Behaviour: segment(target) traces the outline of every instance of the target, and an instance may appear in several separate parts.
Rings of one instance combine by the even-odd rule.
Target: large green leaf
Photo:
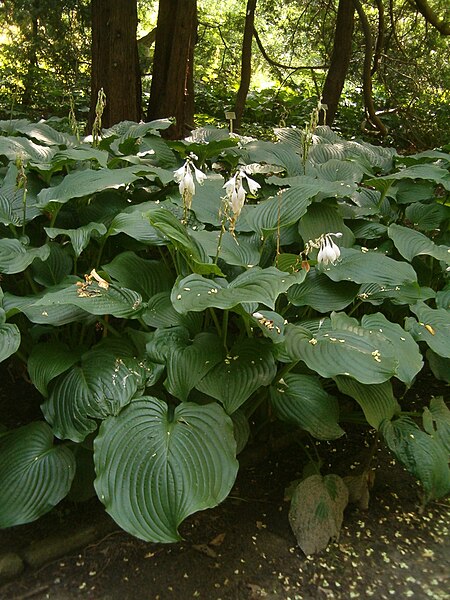
[[[146,307],[139,317],[150,327],[157,328],[163,328],[177,326],[183,326],[194,332],[198,331],[201,327],[203,320],[203,314],[191,312],[185,314],[181,314],[174,309],[169,292],[161,292],[150,299]]]
[[[373,332],[356,326],[353,330],[342,327],[333,327],[331,331],[321,329],[314,335],[306,328],[294,325],[287,325],[285,331],[284,349],[291,361],[303,360],[310,369],[327,378],[342,375],[350,376],[363,383],[368,384],[381,383],[389,379],[396,374],[398,362],[395,356],[395,349],[382,334]]]
[[[355,399],[361,407],[368,423],[377,430],[385,419],[391,420],[394,415],[399,413],[400,407],[393,394],[391,381],[386,381],[380,384],[365,385],[352,378],[344,376],[337,376],[335,380],[341,392]]]
[[[69,491],[75,472],[75,461],[71,452],[65,445],[53,446],[53,435],[48,425],[43,422],[36,422],[0,435],[0,527],[4,528],[33,521],[50,510],[64,498]]]
[[[401,417],[393,421],[387,420],[381,424],[381,431],[388,446],[400,462],[402,462],[409,472],[421,481],[425,491],[425,501],[443,496],[450,491],[450,471],[448,461],[448,454],[438,440],[422,431],[413,421],[406,417]]]
[[[380,305],[388,298],[394,305],[413,304],[420,300],[427,300],[436,296],[435,292],[431,288],[418,286],[420,285],[416,282],[397,285],[388,285],[376,283],[367,283],[362,285],[358,294],[358,299],[376,305]]]
[[[75,306],[69,304],[65,305],[34,306],[36,302],[42,298],[46,292],[45,291],[33,296],[16,296],[12,294],[5,293],[4,304],[5,311],[12,315],[18,312],[23,312],[31,323],[59,326],[74,322],[80,322],[88,320],[93,318],[88,313]],[[58,290],[66,287],[66,283],[49,289]]]
[[[450,247],[442,245],[438,246],[425,235],[412,229],[395,224],[388,228],[388,235],[393,241],[397,249],[403,257],[410,261],[416,256],[421,255],[428,255],[433,257],[450,265]]]
[[[423,360],[418,346],[411,335],[403,329],[400,325],[390,322],[381,312],[376,314],[364,315],[361,321],[361,326],[370,331],[379,332],[389,340],[394,347],[398,361],[398,365],[396,377],[409,386],[411,386],[416,376],[423,367]]]
[[[172,288],[173,282],[173,276],[161,261],[143,259],[132,252],[122,252],[115,257],[113,261],[101,267],[111,278],[115,280],[122,286],[137,291],[144,299],[148,299],[158,293],[168,291]]]
[[[450,453],[450,411],[448,407],[445,403],[442,397],[433,397],[430,402],[430,406],[425,408],[423,414],[423,425],[426,432],[440,441],[447,453]]]
[[[323,389],[317,377],[305,375],[288,373],[282,380],[270,388],[271,402],[277,414],[281,419],[295,424],[311,433],[315,438],[325,440],[340,438],[344,433],[338,423],[339,417],[339,408],[338,401]]]
[[[45,398],[48,394],[47,387],[50,381],[74,365],[80,359],[80,352],[75,350],[70,350],[67,345],[60,342],[55,342],[51,343],[39,343],[34,346],[28,358],[27,367],[28,373],[33,384]]]
[[[302,282],[306,275],[306,270],[291,274],[283,272],[274,267],[264,269],[254,267],[236,277],[229,285],[225,280],[211,280],[195,274],[182,279],[178,279],[172,291],[171,297],[173,305],[178,312],[183,313],[190,311],[201,311],[209,307],[215,307],[223,309],[229,309],[241,303],[250,302],[260,303],[273,309],[276,300],[280,294],[286,292],[292,284]]]
[[[234,265],[249,268],[259,264],[260,257],[259,251],[260,239],[256,234],[250,236],[245,234],[239,235],[232,235],[228,232],[224,232],[221,238],[220,231],[212,231],[202,230],[200,231],[192,232],[192,236],[196,239],[205,250],[210,257],[215,258],[217,254],[223,261],[229,265]],[[217,250],[220,242],[220,251]]]
[[[39,258],[44,261],[48,258],[50,251],[49,245],[46,244],[38,248],[33,248],[22,242],[16,239],[6,239],[0,239],[0,272],[8,275],[22,272],[35,260]]]
[[[8,137],[0,136],[0,156],[4,156],[10,161],[14,162],[19,156],[24,163],[31,160],[39,162],[49,162],[55,152],[55,149],[50,147],[37,144],[26,138],[18,136],[12,137]]]
[[[429,164],[419,164],[405,168],[396,173],[383,176],[383,178],[371,179],[366,182],[369,185],[376,185],[383,180],[387,180],[418,179],[429,180],[442,185],[448,189],[450,189],[450,178],[447,170],[438,166]]]
[[[254,392],[271,383],[276,373],[276,367],[270,345],[261,340],[253,339],[247,339],[235,345],[224,359],[206,374],[196,387],[200,391],[222,402],[227,413],[231,414],[241,406]]]
[[[21,340],[21,336],[20,331],[17,325],[9,323],[0,323],[0,362],[4,361],[17,351],[20,345]]]
[[[94,444],[94,458],[97,475],[95,488],[107,511],[121,527],[138,538],[155,542],[174,542],[180,539],[177,526],[188,516],[197,511],[213,507],[223,501],[228,494],[235,480],[238,464],[235,458],[236,444],[231,420],[217,403],[201,406],[191,403],[183,403],[173,411],[162,401],[154,397],[143,397],[134,401],[117,417],[112,417],[103,422]]]
[[[202,247],[189,233],[186,227],[168,210],[163,208],[151,211],[147,215],[151,225],[167,237],[177,250],[183,253],[187,260],[192,266],[192,268],[196,273],[221,275],[222,273],[218,266],[212,261]]]
[[[405,218],[412,223],[414,227],[424,231],[432,231],[438,229],[442,222],[450,218],[450,207],[445,205],[435,203],[429,204],[419,202],[415,202],[406,207]]]
[[[318,267],[333,281],[341,281],[345,280],[360,283],[377,283],[387,286],[394,286],[417,281],[417,276],[412,266],[408,263],[394,260],[378,252],[363,250],[358,250],[354,248],[341,248],[341,259],[335,265],[322,266]]]
[[[216,335],[206,332],[202,332],[193,338],[193,340],[178,340],[178,343],[173,345],[167,360],[167,378],[165,385],[168,391],[177,398],[183,401],[187,400],[189,393],[208,372],[218,363],[222,360],[224,352],[222,341]]]
[[[316,268],[311,268],[304,282],[300,284],[292,286],[287,292],[288,300],[295,306],[309,306],[318,311],[324,313],[341,310],[348,306],[356,297],[359,287],[358,285],[352,282],[341,281],[337,282],[331,281],[326,275],[317,272]]]
[[[344,482],[338,475],[332,474],[322,477],[319,473],[308,477],[299,483],[293,494],[289,514],[289,521],[299,546],[306,555],[310,555],[325,549],[330,539],[338,538],[343,519],[343,513],[348,501],[348,490]]]
[[[98,238],[106,234],[107,229],[103,223],[90,223],[75,229],[69,229],[53,228],[43,227],[49,238],[54,239],[61,234],[69,237],[76,257],[78,258],[83,251],[88,245],[92,237],[93,238]]]
[[[298,227],[301,236],[305,243],[310,240],[314,240],[320,237],[323,233],[334,232],[341,232],[343,235],[338,244],[349,247],[352,246],[355,240],[353,233],[344,223],[344,219],[340,216],[336,207],[322,203],[314,203],[309,206],[305,215],[300,219]]]
[[[437,354],[445,358],[450,358],[450,312],[442,308],[438,309],[432,309],[423,302],[419,302],[409,308],[417,317],[418,321],[412,318],[405,319],[405,327],[411,334],[416,341],[425,341],[432,350]]]
[[[75,365],[56,379],[48,399],[43,403],[42,408],[45,418],[52,426],[55,435],[62,439],[67,438],[77,442],[83,441],[87,435],[97,428],[96,420],[105,418],[110,415],[117,415],[145,385],[146,379],[152,375],[152,365],[133,357],[131,352],[122,341],[122,352],[102,344],[84,354],[79,365]]]
[[[55,243],[49,244],[50,252],[46,260],[36,259],[32,264],[33,280],[47,288],[58,284],[72,272],[73,261],[68,248]]]
[[[61,183],[56,186],[44,189],[38,194],[39,201],[38,205],[43,208],[47,207],[51,202],[61,203],[65,203],[74,198],[79,198],[92,195],[97,192],[112,188],[116,189],[126,186],[140,178],[143,175],[151,175],[155,173],[152,168],[142,165],[133,166],[116,169],[103,168],[96,170],[88,169],[71,173],[65,176]]]
[[[93,278],[88,284],[77,283],[71,284],[56,291],[49,291],[31,305],[31,308],[36,308],[45,309],[54,306],[64,306],[71,305],[79,308],[90,314],[97,315],[111,315],[120,318],[132,318],[137,316],[143,304],[141,295],[135,291],[126,288],[122,288],[111,284],[107,289],[101,288]]]
[[[135,206],[131,206],[114,217],[109,227],[108,234],[112,236],[122,233],[142,243],[150,245],[163,245],[167,244],[168,238],[159,231],[150,225],[149,221],[146,214],[156,206],[153,202],[146,202]]]

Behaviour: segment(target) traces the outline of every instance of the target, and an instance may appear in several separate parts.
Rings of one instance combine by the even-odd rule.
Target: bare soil
[[[21,553],[52,534],[69,543],[75,534],[92,524],[104,532],[101,538],[75,551],[70,551],[39,568],[26,567],[23,573],[0,587],[0,600],[50,599],[69,600],[82,598],[97,600],[182,600],[192,598],[212,600],[253,600],[261,598],[295,600],[374,598],[450,599],[450,545],[449,526],[450,506],[448,499],[432,503],[421,510],[419,486],[385,450],[378,450],[373,467],[377,468],[368,511],[353,505],[348,508],[339,540],[333,541],[326,550],[312,557],[306,557],[297,546],[288,522],[289,503],[284,499],[286,486],[299,477],[307,458],[299,446],[293,445],[270,458],[242,469],[229,498],[217,508],[193,515],[179,528],[184,540],[178,544],[160,545],[140,541],[121,531],[105,514],[99,502],[94,499],[78,505],[65,501],[37,522],[0,532],[0,555],[10,551]],[[5,373],[0,380],[0,409],[6,426],[16,426],[40,416],[37,397],[21,379],[13,383]],[[329,471],[344,475],[357,469],[367,447],[367,435],[354,430],[337,444],[319,443],[317,447]],[[407,395],[411,404],[429,399],[431,395],[448,394],[448,388],[425,376]]]

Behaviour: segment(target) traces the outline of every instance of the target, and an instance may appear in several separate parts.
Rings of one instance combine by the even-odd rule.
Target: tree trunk
[[[194,48],[197,32],[197,5],[196,0],[160,0],[159,5],[150,98],[147,116],[148,120],[170,117],[175,117],[175,122],[167,131],[167,136],[173,139],[179,139],[187,135],[194,126],[194,104],[193,71]]]
[[[337,110],[339,101],[346,78],[351,57],[352,47],[352,41],[354,25],[354,15],[355,9],[352,0],[339,0],[333,47],[330,65],[325,81],[322,93],[322,102],[327,105],[326,118],[324,111],[321,112],[320,123],[331,126],[334,120]]]
[[[90,128],[95,118],[95,109],[99,90],[103,88],[106,98],[106,105],[102,118],[102,126],[107,127],[124,120],[140,121],[141,117],[141,84],[136,34],[137,24],[137,0],[91,0],[92,24],[92,60],[91,83],[91,103],[89,119]]]
[[[250,85],[251,77],[252,40],[253,38],[255,13],[257,0],[248,0],[247,4],[243,40],[241,60],[241,71],[240,86],[237,93],[234,112],[236,116],[235,123],[235,129],[239,130],[241,123],[247,97]]]
[[[32,106],[36,93],[34,88],[38,69],[38,65],[37,50],[39,46],[38,34],[39,32],[39,21],[40,9],[39,0],[33,0],[30,7],[31,21],[31,36],[28,49],[28,63],[27,72],[24,78],[24,90],[22,98],[22,104],[25,106]]]

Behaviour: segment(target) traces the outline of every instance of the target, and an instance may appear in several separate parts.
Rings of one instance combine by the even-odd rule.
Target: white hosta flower
[[[340,251],[339,247],[331,238],[331,236],[339,238],[342,237],[342,233],[338,232],[339,233],[331,233],[323,234],[320,239],[320,244],[317,259],[318,264],[324,263],[324,265],[333,264],[333,266],[340,256]]]
[[[223,186],[226,190],[229,204],[233,213],[234,218],[237,219],[244,205],[247,193],[243,185],[243,178],[247,181],[248,188],[251,194],[255,195],[260,187],[260,184],[248,176],[243,169],[239,169]]]
[[[174,171],[174,179],[179,185],[179,192],[182,197],[185,210],[190,209],[193,197],[195,194],[195,186],[194,177],[201,186],[205,180],[207,176],[194,165],[191,158],[187,158],[183,166]]]

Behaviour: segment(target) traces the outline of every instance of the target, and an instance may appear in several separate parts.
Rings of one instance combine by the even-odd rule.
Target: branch
[[[156,27],[147,34],[141,38],[137,39],[137,43],[143,46],[148,48],[152,46],[155,41],[156,37],[156,32],[157,28]]]
[[[372,69],[371,72],[372,77],[378,68],[379,62],[381,57],[384,44],[385,22],[383,0],[376,0],[376,3],[378,11],[378,30]]]
[[[450,35],[450,23],[443,20],[440,20],[438,16],[434,11],[428,4],[427,0],[414,0],[418,10],[428,22],[432,25],[443,35]]]
[[[255,28],[253,30],[253,34],[256,41],[259,49],[264,59],[272,66],[277,68],[286,69],[294,71],[301,70],[324,70],[328,69],[328,65],[324,65],[296,66],[284,65],[274,60],[270,57],[268,55]]]
[[[365,51],[363,77],[363,84],[364,100],[369,119],[373,126],[384,136],[387,134],[387,129],[375,111],[372,94],[372,80],[371,76],[372,60],[372,46],[373,48],[372,36],[369,22],[359,0],[353,0],[353,3],[358,14],[364,37],[365,47]]]

